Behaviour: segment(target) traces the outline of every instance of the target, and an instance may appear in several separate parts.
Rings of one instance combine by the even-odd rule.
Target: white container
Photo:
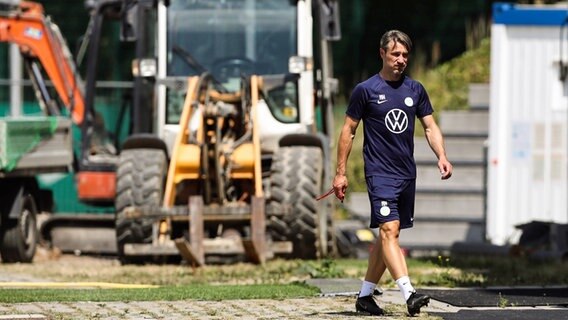
[[[498,3],[493,6],[493,21],[491,33],[491,55],[490,108],[486,231],[488,240],[497,245],[516,243],[519,230],[514,226],[533,221],[568,223],[567,191],[567,154],[568,142],[567,135],[568,81],[560,78],[560,61],[568,65],[568,29],[565,24],[568,17],[568,6],[526,6]]]

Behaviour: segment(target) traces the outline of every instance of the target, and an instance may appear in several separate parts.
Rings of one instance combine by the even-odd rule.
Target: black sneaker
[[[420,294],[416,292],[413,292],[406,302],[407,306],[408,312],[411,316],[413,316],[420,313],[420,308],[424,306],[427,306],[430,300],[429,296],[424,294]]]
[[[371,314],[369,315],[374,315],[379,316],[384,314],[383,310],[379,307],[373,297],[373,295],[367,295],[369,296],[359,297],[357,298],[355,306],[357,312],[361,312]]]

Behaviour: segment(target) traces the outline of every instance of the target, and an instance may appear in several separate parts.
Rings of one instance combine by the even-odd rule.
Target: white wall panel
[[[566,130],[568,101],[568,84],[559,80],[558,64],[560,48],[560,26],[530,26],[496,24],[492,25],[491,53],[491,85],[489,147],[487,233],[489,240],[496,245],[514,241],[516,225],[536,220],[560,223],[568,223],[566,154],[567,148]]]

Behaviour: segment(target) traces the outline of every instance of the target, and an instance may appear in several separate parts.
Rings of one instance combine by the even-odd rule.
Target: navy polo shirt
[[[402,179],[416,179],[416,165],[414,159],[414,139],[415,117],[421,118],[433,113],[433,109],[426,91],[420,83],[406,76],[397,82],[385,81],[378,73],[367,80],[358,84],[353,91],[345,114],[356,121],[363,120],[364,137],[363,152],[366,176],[379,176]]]

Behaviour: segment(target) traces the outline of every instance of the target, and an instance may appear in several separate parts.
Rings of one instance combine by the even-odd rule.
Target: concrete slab
[[[358,279],[309,279],[305,282],[309,285],[313,286],[318,287],[321,291],[322,296],[355,296],[360,290],[362,281]]]
[[[517,309],[513,310],[505,309],[500,309],[496,310],[460,310],[456,313],[440,312],[433,312],[428,314],[440,317],[445,320],[501,320],[505,319],[526,320],[544,319],[557,320],[568,319],[568,309],[558,309],[554,310],[548,309]]]
[[[422,292],[427,294],[436,299],[460,307],[513,307],[559,306],[568,306],[568,287],[496,287],[494,288],[477,288],[455,289],[435,289],[423,290]]]

